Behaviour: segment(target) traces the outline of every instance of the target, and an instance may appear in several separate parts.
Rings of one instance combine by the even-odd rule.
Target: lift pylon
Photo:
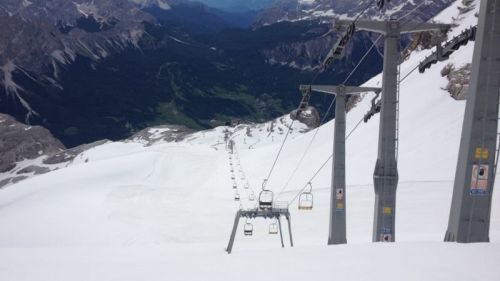
[[[346,236],[346,194],[345,189],[346,185],[345,180],[345,150],[346,128],[346,100],[348,95],[353,95],[371,91],[379,93],[382,90],[379,88],[361,87],[338,85],[300,85],[301,91],[312,91],[336,95],[334,141],[333,147],[334,151],[334,156],[332,166],[332,180],[331,189],[330,212],[329,234],[328,245],[337,244],[343,244],[347,243]]]
[[[401,35],[404,34],[435,30],[447,31],[451,25],[442,24],[424,23],[402,23],[398,20],[376,21],[357,20],[356,24],[356,29],[374,32],[384,35],[385,39],[382,87],[381,110],[379,134],[378,156],[374,173],[375,207],[373,238],[374,242],[382,241],[391,242],[395,241],[395,220],[396,192],[398,180],[397,156],[397,127],[398,97],[398,77],[399,75],[398,66],[400,62],[400,45]],[[340,20],[335,22],[338,25],[351,25],[351,21]]]
[[[448,227],[445,237],[445,241],[453,241],[465,243],[478,242],[489,242],[489,232],[492,196],[498,160],[497,139],[500,84],[500,50],[498,46],[500,42],[500,0],[482,0],[480,6],[476,42],[473,56],[471,80],[467,99],[458,160]]]

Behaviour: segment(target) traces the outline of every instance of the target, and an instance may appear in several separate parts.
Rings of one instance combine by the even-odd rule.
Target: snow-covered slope
[[[278,237],[267,235],[268,222],[254,221],[254,237],[244,237],[241,230],[238,234],[233,254],[229,256],[224,252],[235,212],[239,207],[254,204],[248,201],[251,192],[257,193],[272,164],[284,134],[267,132],[268,124],[252,131],[252,138],[237,128],[223,128],[198,133],[182,141],[145,146],[138,142],[115,142],[96,147],[77,157],[71,166],[15,184],[0,191],[0,279],[13,280],[219,280],[331,280],[336,278],[347,280],[498,280],[500,273],[500,217],[499,192],[494,193],[490,239],[492,244],[469,244],[443,243],[449,209],[465,102],[452,100],[441,88],[447,81],[439,74],[445,63],[440,63],[423,74],[413,73],[402,84],[401,93],[400,182],[398,191],[397,244],[371,244],[371,233],[374,201],[372,179],[376,157],[378,117],[359,127],[347,141],[347,231],[349,245],[326,247],[328,220],[330,169],[328,164],[313,182],[315,202],[314,211],[304,213],[297,210],[296,204],[291,205],[295,248],[281,249]],[[290,200],[332,152],[333,122],[321,127],[310,150],[292,181],[277,200]],[[267,187],[279,193],[315,132],[299,134],[294,129]],[[241,202],[234,202],[228,152],[224,140],[226,135],[235,141],[237,154],[232,156]],[[347,129],[353,128],[368,109],[371,95],[367,97],[347,115]],[[473,46],[469,44],[452,55],[450,62],[460,65],[471,61]],[[403,75],[414,68],[429,52],[414,53],[402,67]],[[476,21],[473,11],[465,15],[453,32],[457,33]],[[456,14],[456,3],[441,14],[436,20],[448,21]],[[381,76],[376,76],[367,85],[379,85]],[[285,118],[277,125],[283,127],[291,121]],[[243,188],[247,179],[250,189]]]

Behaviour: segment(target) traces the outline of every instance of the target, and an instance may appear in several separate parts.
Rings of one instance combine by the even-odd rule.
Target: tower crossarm
[[[339,94],[345,94],[347,95],[358,94],[366,92],[376,92],[376,93],[381,91],[381,88],[365,87],[346,86],[342,85],[300,85],[301,89],[304,88],[309,88],[313,91],[323,93],[336,95]]]
[[[402,23],[396,20],[379,21],[367,20],[358,20],[355,24],[356,30],[362,30],[379,33],[386,35],[395,32],[399,34],[414,33],[426,31],[441,31],[445,33],[452,27],[448,24],[432,23],[428,23],[406,22]],[[346,20],[339,20],[335,21],[335,26],[343,26],[352,24],[352,21]]]

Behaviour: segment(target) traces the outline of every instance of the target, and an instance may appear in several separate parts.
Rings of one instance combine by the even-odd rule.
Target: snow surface
[[[371,243],[374,197],[372,181],[378,138],[378,115],[354,132],[347,142],[347,245],[326,247],[328,221],[330,169],[329,163],[312,183],[315,200],[314,211],[299,213],[295,202],[291,207],[295,247],[281,249],[278,237],[266,234],[269,221],[254,221],[254,237],[244,237],[240,227],[231,256],[224,252],[235,213],[239,207],[253,205],[248,199],[251,192],[258,193],[262,179],[266,177],[285,134],[277,128],[286,129],[292,120],[283,118],[272,123],[232,128],[222,127],[195,134],[183,141],[172,143],[160,142],[146,147],[139,143],[125,142],[108,143],[84,152],[70,166],[19,183],[0,190],[0,280],[262,280],[480,280],[491,281],[500,280],[500,217],[499,192],[494,193],[490,236],[491,243],[467,244],[443,243],[448,217],[465,103],[453,100],[442,88],[447,82],[439,73],[446,62],[434,66],[424,74],[414,73],[405,80],[401,89],[400,142],[398,204],[396,227],[398,243]],[[333,122],[321,127],[307,155],[288,188],[277,199],[290,201],[332,152]],[[267,186],[279,194],[315,132],[302,133],[296,127],[291,134],[276,168]],[[234,202],[228,152],[225,148],[224,136],[226,128],[236,144],[236,154],[231,157],[242,202]],[[347,129],[352,129],[370,107],[371,95],[367,95],[347,116]],[[473,47],[471,43],[452,55],[450,62],[460,65],[471,61]],[[424,51],[413,55],[402,66],[402,76],[415,67],[430,51]],[[457,33],[475,21],[471,11],[453,32]],[[456,3],[437,18],[445,21],[456,15]],[[368,86],[380,85],[381,77],[377,76],[368,82]],[[250,189],[242,188],[248,179]]]

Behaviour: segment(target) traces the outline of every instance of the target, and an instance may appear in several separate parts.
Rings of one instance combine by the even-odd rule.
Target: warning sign
[[[336,199],[338,200],[342,200],[344,196],[344,189],[342,188],[337,188],[336,191]]]
[[[483,165],[475,164],[472,168],[472,174],[470,192],[471,195],[482,195],[487,194],[488,190],[489,165]]]
[[[487,160],[489,157],[489,150],[485,148],[476,148],[474,154],[476,159],[482,159]]]
[[[392,213],[392,207],[383,207],[383,214],[387,215],[391,215]]]

